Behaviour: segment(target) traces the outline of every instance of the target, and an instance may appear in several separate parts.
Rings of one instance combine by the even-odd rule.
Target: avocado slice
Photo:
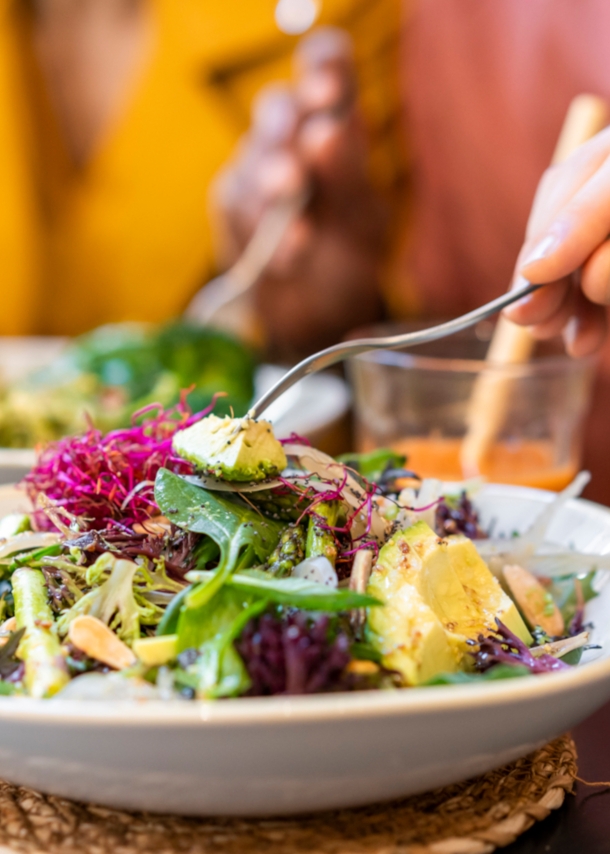
[[[142,663],[148,666],[160,666],[166,664],[175,658],[178,650],[177,641],[177,634],[157,637],[148,637],[135,640],[132,646],[134,653]]]
[[[223,418],[210,415],[193,425],[175,434],[172,445],[176,454],[192,463],[207,474],[230,481],[243,482],[256,482],[275,476],[287,466],[287,460],[281,445],[274,436],[271,424],[263,420]]]
[[[451,672],[468,668],[470,661],[466,653],[471,647],[468,642],[493,629],[497,618],[528,644],[532,639],[514,603],[502,589],[478,553],[472,541],[462,535],[440,538],[425,522],[420,522],[394,535],[381,551],[367,591],[386,602],[385,608],[371,609],[368,620],[372,640],[382,652],[386,666],[399,670],[407,684],[418,684],[441,672]]]

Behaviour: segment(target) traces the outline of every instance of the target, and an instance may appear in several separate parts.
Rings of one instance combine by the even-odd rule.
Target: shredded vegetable
[[[113,431],[104,435],[92,425],[84,435],[63,439],[52,443],[43,450],[35,466],[25,479],[25,488],[35,508],[35,525],[40,530],[55,530],[57,526],[41,506],[43,497],[76,518],[82,530],[106,527],[120,521],[123,526],[145,521],[158,512],[153,497],[155,476],[162,466],[181,474],[192,474],[193,466],[172,452],[172,437],[177,430],[188,426],[208,414],[215,404],[193,416],[183,396],[182,401],[173,409],[165,410],[159,405],[153,404],[135,414],[130,428]]]

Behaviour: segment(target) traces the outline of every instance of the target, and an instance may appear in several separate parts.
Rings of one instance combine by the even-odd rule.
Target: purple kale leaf
[[[495,632],[487,636],[480,635],[477,641],[478,651],[474,654],[475,666],[478,671],[483,672],[498,664],[524,665],[534,674],[546,673],[570,669],[570,665],[546,653],[539,656],[534,656],[526,644],[505,626],[501,621],[497,620],[497,627]]]

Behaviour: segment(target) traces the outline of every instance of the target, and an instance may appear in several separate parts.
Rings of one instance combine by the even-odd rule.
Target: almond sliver
[[[97,660],[119,671],[136,663],[136,657],[132,650],[115,635],[101,620],[89,615],[82,615],[75,618],[70,625],[68,635],[70,642],[88,656]]]

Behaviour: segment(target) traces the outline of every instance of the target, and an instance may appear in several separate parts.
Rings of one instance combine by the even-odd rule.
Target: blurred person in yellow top
[[[367,118],[371,176],[380,192],[394,195],[401,181],[397,60],[399,0],[268,0],[55,0],[0,0],[0,249],[1,289],[0,334],[76,334],[106,322],[130,320],[159,321],[179,314],[215,269],[208,196],[211,182],[250,125],[253,97],[267,82],[290,79],[297,34],[315,22],[341,27],[352,36],[360,79],[360,100]],[[377,299],[367,284],[334,330],[332,314],[325,313],[325,340],[376,311]]]

